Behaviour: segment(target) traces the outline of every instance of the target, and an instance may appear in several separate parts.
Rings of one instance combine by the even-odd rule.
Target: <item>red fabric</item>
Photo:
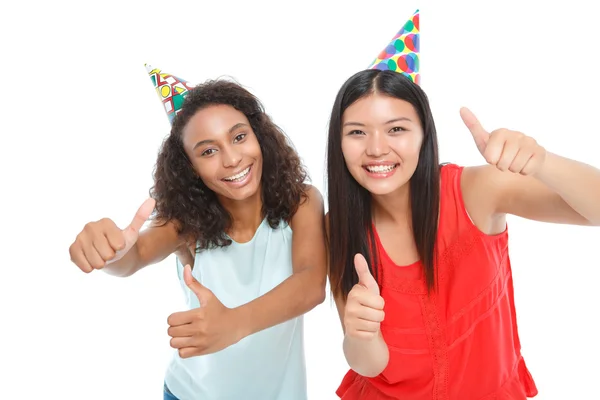
[[[336,392],[342,400],[493,400],[522,400],[537,395],[537,389],[521,355],[516,319],[507,232],[492,236],[484,234],[475,227],[465,209],[460,188],[460,178],[463,168],[449,163],[441,168],[441,202],[438,238],[438,278],[439,290],[428,297],[420,263],[401,267],[395,265],[386,253],[377,237],[381,272],[381,294],[385,301],[385,319],[381,325],[382,334],[389,348],[390,358],[386,369],[376,378],[364,378],[350,369]]]

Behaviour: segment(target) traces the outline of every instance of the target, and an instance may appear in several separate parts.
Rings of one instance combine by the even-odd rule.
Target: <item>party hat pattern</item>
[[[372,63],[369,69],[390,70],[407,75],[415,84],[420,84],[419,59],[420,38],[419,21],[419,10],[416,10],[412,16],[404,25]]]
[[[145,64],[148,73],[152,83],[163,105],[170,123],[172,124],[174,118],[181,109],[184,98],[195,85],[173,75],[167,73],[163,73],[160,69],[152,67],[151,65]]]

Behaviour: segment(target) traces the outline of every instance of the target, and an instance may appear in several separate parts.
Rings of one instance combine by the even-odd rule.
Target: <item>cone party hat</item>
[[[420,84],[419,54],[420,42],[419,19],[419,10],[416,10],[412,16],[392,39],[389,44],[385,47],[373,62],[369,68],[383,70],[391,70],[405,75],[417,84]]]
[[[195,85],[173,75],[161,72],[161,70],[153,67],[149,64],[145,64],[149,76],[162,103],[170,123],[172,124],[173,120],[178,112],[180,111],[185,97],[188,93]]]

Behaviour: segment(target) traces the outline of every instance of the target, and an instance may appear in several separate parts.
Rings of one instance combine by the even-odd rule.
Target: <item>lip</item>
[[[363,165],[363,167],[370,166],[388,166],[395,165],[399,164],[399,163],[388,161],[371,161]]]
[[[228,181],[224,179],[221,179],[222,182],[229,186],[233,188],[240,188],[244,186],[249,182],[251,177],[252,177],[253,171],[253,164],[250,165],[246,167],[245,167],[239,171],[230,175],[230,176],[234,176],[245,170],[245,169],[249,168],[249,170],[245,177],[240,181]]]
[[[399,163],[385,161],[377,162],[379,161],[374,161],[363,165],[362,167],[366,174],[368,176],[375,179],[384,179],[390,177],[394,175],[400,165]],[[378,167],[385,166],[395,166],[391,171],[385,172],[372,172],[367,169],[367,167],[372,167],[377,165]]]

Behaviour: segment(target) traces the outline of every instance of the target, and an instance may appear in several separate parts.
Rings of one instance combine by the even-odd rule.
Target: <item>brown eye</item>
[[[365,133],[363,131],[357,130],[353,130],[348,133],[348,135],[364,135]]]
[[[237,142],[241,141],[242,140],[247,136],[245,135],[247,134],[243,133],[238,135],[234,138],[234,143]]]
[[[201,153],[201,156],[207,156],[212,154],[217,151],[216,150],[211,148],[212,149],[208,149]]]

